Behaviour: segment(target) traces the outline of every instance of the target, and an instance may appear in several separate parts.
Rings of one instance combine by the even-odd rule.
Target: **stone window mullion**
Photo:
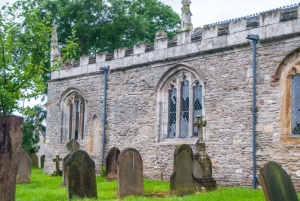
[[[177,98],[176,113],[176,136],[174,137],[178,138],[180,134],[180,120],[181,104],[181,80],[179,79],[176,80],[177,94]]]
[[[189,120],[190,120],[189,122],[188,137],[193,137],[193,117],[194,113],[193,108],[194,110],[193,103],[194,105],[193,99],[194,101],[194,96],[192,82],[190,82],[189,89],[189,101],[190,99],[189,104]]]

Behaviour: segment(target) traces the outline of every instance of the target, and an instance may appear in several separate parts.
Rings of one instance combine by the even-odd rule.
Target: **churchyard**
[[[134,200],[178,200],[183,201],[196,200],[200,201],[209,200],[225,200],[262,201],[266,200],[261,189],[254,190],[250,188],[238,187],[220,187],[216,190],[207,192],[197,193],[191,195],[179,197],[169,195],[170,183],[163,181],[152,181],[144,179],[144,196],[136,197],[131,196],[121,199],[125,201]],[[29,184],[17,184],[16,191],[16,201],[34,201],[57,200],[61,201],[68,200],[67,195],[66,187],[61,185],[62,181],[62,177],[56,177],[42,173],[42,169],[34,168],[32,170],[31,180]],[[96,177],[97,187],[98,199],[79,199],[73,198],[74,201],[79,200],[117,200],[117,180],[109,181],[105,181],[105,177]],[[300,195],[298,192],[298,196],[300,199]]]

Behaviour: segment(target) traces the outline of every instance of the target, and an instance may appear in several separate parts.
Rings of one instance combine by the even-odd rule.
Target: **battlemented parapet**
[[[51,79],[58,79],[68,77],[76,76],[84,74],[97,72],[99,66],[110,66],[111,70],[132,67],[147,63],[153,63],[171,58],[181,57],[193,54],[200,54],[207,51],[216,51],[225,48],[229,48],[235,46],[239,46],[250,43],[245,37],[249,34],[258,34],[261,42],[291,35],[300,34],[300,4],[296,4],[252,15],[207,25],[205,25],[201,28],[196,28],[192,31],[187,29],[179,31],[173,39],[169,39],[164,31],[158,31],[155,36],[154,46],[143,43],[134,45],[133,49],[121,48],[116,49],[113,54],[106,52],[97,53],[95,56],[82,56],[79,62],[75,61],[71,66],[51,73]]]

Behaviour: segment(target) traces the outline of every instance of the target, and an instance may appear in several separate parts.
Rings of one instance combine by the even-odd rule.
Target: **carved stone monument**
[[[266,163],[263,168],[260,169],[259,173],[259,180],[261,184],[265,197],[267,201],[275,201],[279,200],[298,201],[297,193],[296,192],[294,186],[290,177],[286,172],[280,165],[275,162],[269,161],[271,162]]]
[[[74,195],[75,196],[81,198],[87,197],[88,198],[97,198],[97,187],[96,180],[95,163],[90,157],[87,152],[86,152],[82,150],[77,150],[73,152],[72,152],[66,162],[67,170],[66,179],[67,195],[69,199],[72,199]]]
[[[66,185],[66,177],[67,169],[66,162],[71,154],[73,152],[80,149],[80,144],[74,139],[70,140],[66,145],[67,150],[70,152],[70,153],[63,158],[62,165],[62,171],[63,169],[62,176],[62,185]]]
[[[32,166],[32,159],[29,153],[22,149],[20,156],[18,171],[17,179],[17,183],[30,183],[31,170]]]
[[[191,19],[192,14],[190,8],[191,1],[189,0],[182,0],[182,6],[181,10],[182,12],[181,17],[182,23],[181,21],[181,26],[182,30],[192,30],[192,26]]]
[[[59,161],[62,161],[62,158],[59,158],[59,155],[55,155],[57,156],[53,159],[53,162],[55,162],[55,167],[56,167],[54,172],[53,172],[52,176],[62,176],[62,171],[60,170],[60,166]]]
[[[114,147],[109,150],[109,151],[106,158],[106,181],[108,181],[112,180],[117,179],[117,163],[118,157],[120,153],[120,150],[118,148]]]
[[[170,179],[170,188],[171,194],[176,195],[184,195],[191,194],[195,192],[195,184],[193,174],[193,152],[190,146],[185,144],[176,147],[174,154],[174,161],[173,172]]]
[[[120,199],[126,196],[133,195],[138,196],[142,196],[144,192],[143,181],[143,164],[141,156],[139,152],[135,149],[131,148],[126,148],[128,149],[123,150],[119,155],[117,163],[118,163],[117,169],[118,189],[118,198]]]
[[[197,121],[194,122],[194,125],[198,127],[198,139],[196,143],[196,152],[198,152],[194,155],[193,166],[193,172],[198,189],[205,190],[212,190],[217,188],[217,186],[216,182],[212,177],[212,164],[210,158],[207,154],[205,148],[205,143],[203,139],[203,129],[206,125],[206,121],[204,120],[202,115],[198,115],[200,116],[197,116]]]

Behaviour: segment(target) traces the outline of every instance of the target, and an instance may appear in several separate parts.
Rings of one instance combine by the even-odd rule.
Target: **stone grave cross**
[[[62,158],[59,158],[59,155],[56,155],[56,158],[52,159],[54,160],[52,161],[56,163],[56,171],[53,171],[55,172],[51,175],[56,176],[61,176],[62,175],[62,171],[60,169],[59,165],[59,161],[62,161]]]
[[[205,117],[203,115],[199,115],[195,118],[197,118],[196,122],[195,120],[193,124],[198,127],[198,141],[200,142],[204,142],[203,137],[203,127],[205,127],[207,123],[203,118]]]

